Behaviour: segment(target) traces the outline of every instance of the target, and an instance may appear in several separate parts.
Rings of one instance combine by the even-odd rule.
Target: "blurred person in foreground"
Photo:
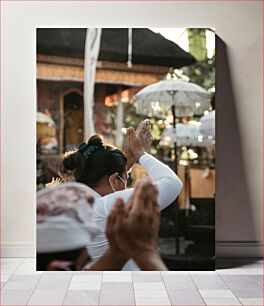
[[[100,229],[99,235],[92,239],[89,245],[89,253],[94,261],[100,258],[108,248],[108,240],[106,234],[106,227],[107,219],[117,199],[121,198],[126,205],[129,201],[129,199],[134,192],[134,188],[127,188],[127,171],[138,161],[156,185],[158,192],[158,203],[161,210],[172,204],[182,189],[182,183],[178,176],[167,166],[154,157],[147,153],[151,145],[151,128],[148,120],[143,120],[136,131],[132,128],[127,129],[125,149],[123,153],[119,150],[111,146],[105,145],[101,137],[97,135],[92,136],[87,143],[82,144],[74,151],[66,153],[61,165],[61,172],[62,176],[65,180],[69,179],[85,184],[95,198],[94,211],[95,222],[99,225]],[[141,269],[131,260],[124,264],[123,270],[127,270],[131,271]]]
[[[94,221],[91,207],[93,199],[89,191],[85,185],[77,183],[68,183],[52,188],[47,188],[39,192],[37,196],[37,270],[82,270],[89,259],[89,245],[90,239],[99,233],[99,229]],[[91,264],[85,270],[89,271],[96,270],[121,270],[126,261],[132,258],[142,270],[167,270],[158,253],[156,245],[159,226],[160,214],[157,189],[150,179],[146,178],[137,182],[136,186],[126,206],[121,198],[116,199],[111,212],[108,218],[106,228],[106,233],[109,243],[108,248],[101,257]]]

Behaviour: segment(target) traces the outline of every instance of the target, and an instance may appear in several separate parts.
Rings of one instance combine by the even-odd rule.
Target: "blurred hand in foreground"
[[[158,194],[156,187],[153,184],[150,179],[145,178],[137,182],[134,192],[126,206],[125,205],[122,199],[117,199],[112,211],[108,219],[106,230],[106,234],[109,241],[109,248],[123,254],[128,258],[133,258],[142,270],[167,270],[160,257],[156,249],[157,240],[160,220],[160,209],[157,198]]]
[[[53,177],[51,182],[46,184],[45,188],[46,187],[55,187],[62,183],[62,179],[59,178],[55,178]]]

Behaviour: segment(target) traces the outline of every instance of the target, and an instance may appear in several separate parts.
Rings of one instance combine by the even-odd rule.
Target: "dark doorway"
[[[64,96],[64,133],[63,138],[64,146],[64,150],[67,151],[75,147],[82,142],[83,142],[84,116],[83,96],[77,92],[73,91]]]

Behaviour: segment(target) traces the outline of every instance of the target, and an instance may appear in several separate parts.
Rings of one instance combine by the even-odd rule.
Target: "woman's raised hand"
[[[124,154],[127,158],[128,162],[127,163],[127,168],[130,169],[144,152],[147,152],[150,148],[152,142],[151,127],[149,121],[150,120],[143,120],[139,125],[136,131],[131,127],[127,128],[127,132],[125,138],[125,143]]]
[[[150,123],[148,119],[142,121],[136,131],[136,137],[140,139],[143,146],[146,152],[149,151],[150,147],[151,147],[152,139],[151,127]]]
[[[132,152],[130,146],[130,140],[131,128],[127,128],[126,135],[125,134],[124,149],[124,155],[126,156],[127,160],[127,171],[136,163],[137,159],[133,153]]]
[[[130,132],[129,138],[129,142],[130,150],[137,160],[146,152],[149,150],[152,142],[151,128],[150,124],[148,120],[144,120],[139,126],[136,132],[133,128],[128,128],[130,129],[129,134]]]

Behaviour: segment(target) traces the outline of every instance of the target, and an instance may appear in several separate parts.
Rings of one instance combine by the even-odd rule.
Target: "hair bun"
[[[63,164],[64,168],[68,170],[73,171],[79,166],[77,165],[81,162],[80,158],[81,159],[80,153],[78,154],[74,151],[70,152],[67,152],[65,155],[65,159],[64,157]]]
[[[92,145],[100,146],[104,146],[103,139],[101,136],[97,135],[94,135],[90,137],[87,143],[87,144]]]

